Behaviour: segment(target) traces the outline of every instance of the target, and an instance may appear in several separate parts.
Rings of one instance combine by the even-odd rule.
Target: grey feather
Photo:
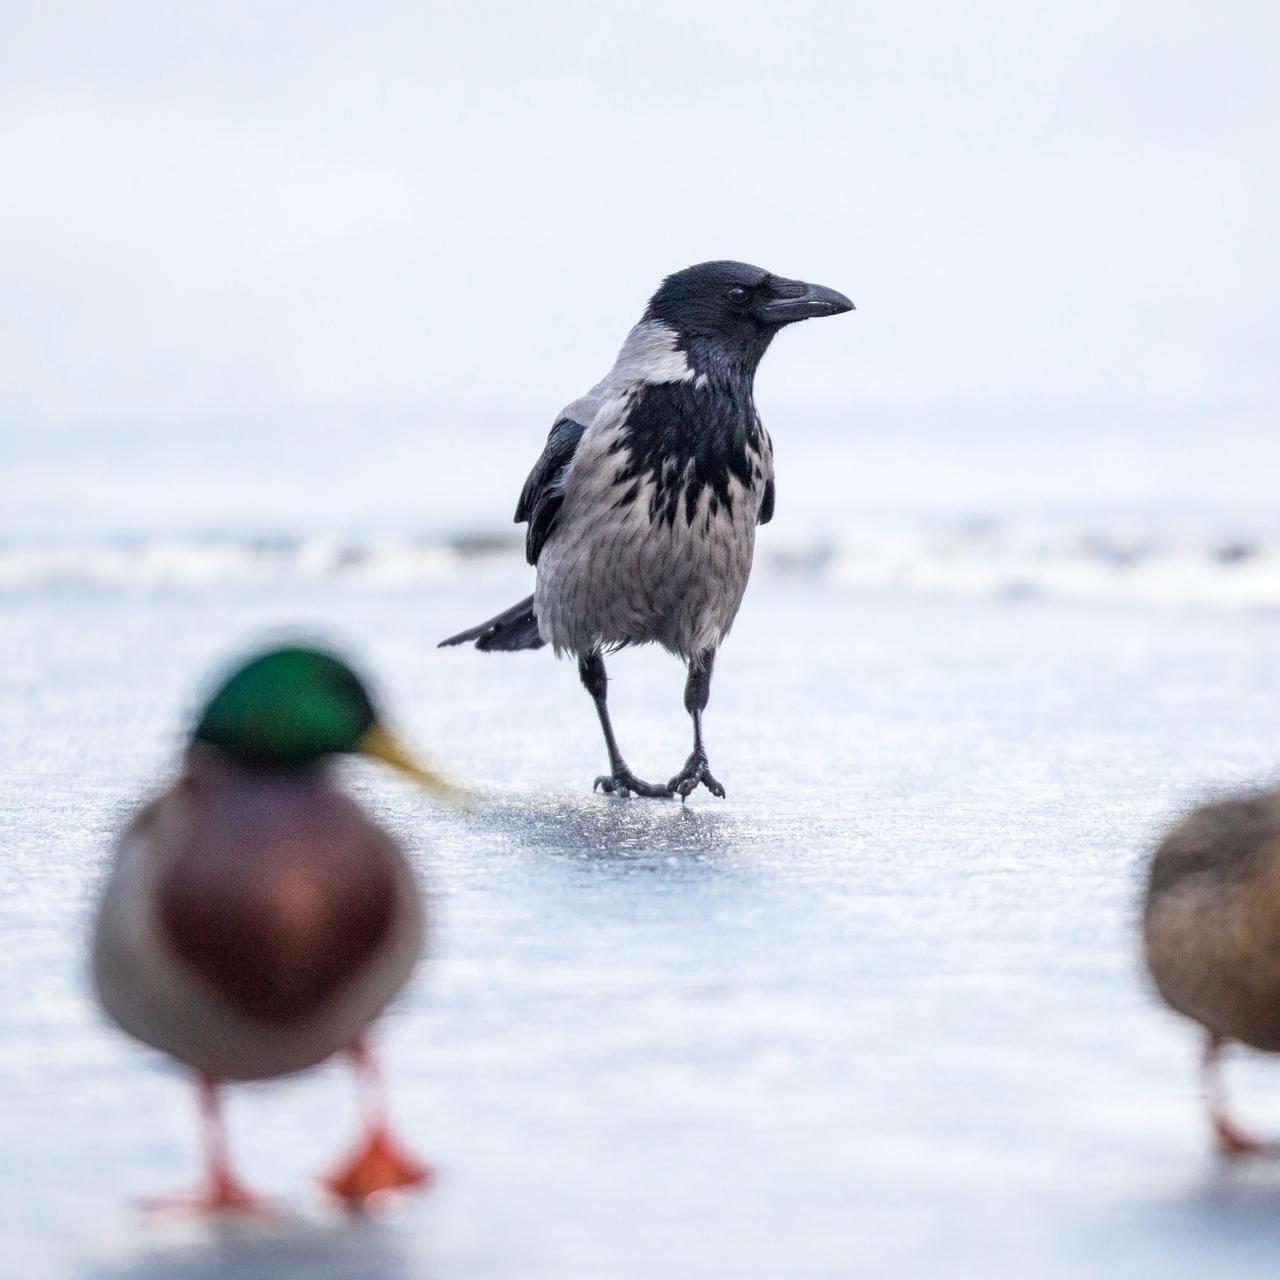
[[[586,654],[603,647],[654,642],[687,659],[719,646],[738,612],[750,574],[756,525],[764,509],[773,470],[769,440],[765,435],[748,484],[731,479],[732,503],[711,508],[712,491],[702,491],[690,519],[656,520],[651,517],[652,478],[643,479],[633,500],[618,505],[616,445],[624,433],[631,396],[623,392],[604,400],[581,438],[565,478],[556,523],[540,549],[535,603],[543,637],[559,651]]]

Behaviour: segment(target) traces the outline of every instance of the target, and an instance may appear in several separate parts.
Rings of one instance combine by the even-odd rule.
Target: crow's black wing
[[[553,528],[564,497],[565,478],[584,430],[584,425],[562,417],[553,426],[543,453],[533,468],[523,488],[514,517],[515,522],[527,522],[526,553],[528,563],[536,564],[541,550]]]

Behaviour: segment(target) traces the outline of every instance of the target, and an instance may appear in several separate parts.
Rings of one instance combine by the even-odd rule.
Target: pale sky
[[[340,423],[354,445],[380,419],[456,424],[472,413],[528,422],[530,452],[501,484],[518,483],[555,411],[600,376],[661,275],[707,257],[735,257],[841,289],[858,303],[857,315],[783,334],[761,374],[761,396],[771,407],[841,413],[964,411],[968,420],[1047,409],[1215,420],[1240,415],[1269,426],[1280,406],[1280,171],[1276,143],[1280,9],[1270,4],[1095,3],[1069,6],[809,3],[429,4],[10,5],[0,46],[0,429],[53,443],[123,426],[228,431],[302,421]]]

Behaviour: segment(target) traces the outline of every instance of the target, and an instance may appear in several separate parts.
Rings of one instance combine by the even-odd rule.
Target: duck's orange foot
[[[1224,1157],[1233,1158],[1262,1156],[1274,1156],[1280,1153],[1276,1144],[1259,1139],[1242,1131],[1224,1117],[1216,1116],[1212,1120],[1214,1135],[1218,1151]]]
[[[143,1212],[150,1214],[175,1214],[195,1216],[241,1215],[270,1218],[278,1216],[278,1212],[271,1202],[252,1193],[228,1174],[214,1178],[204,1187],[191,1191],[144,1198],[138,1203]]]
[[[430,1168],[413,1157],[395,1140],[384,1125],[369,1129],[365,1142],[356,1155],[323,1180],[326,1187],[355,1210],[361,1208],[370,1198],[386,1192],[426,1185],[433,1176]]]

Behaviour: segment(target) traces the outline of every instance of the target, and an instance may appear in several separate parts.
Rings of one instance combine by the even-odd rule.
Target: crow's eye
[[[748,292],[743,286],[733,286],[727,290],[727,297],[732,304],[737,305],[741,305],[746,302],[748,296]]]

